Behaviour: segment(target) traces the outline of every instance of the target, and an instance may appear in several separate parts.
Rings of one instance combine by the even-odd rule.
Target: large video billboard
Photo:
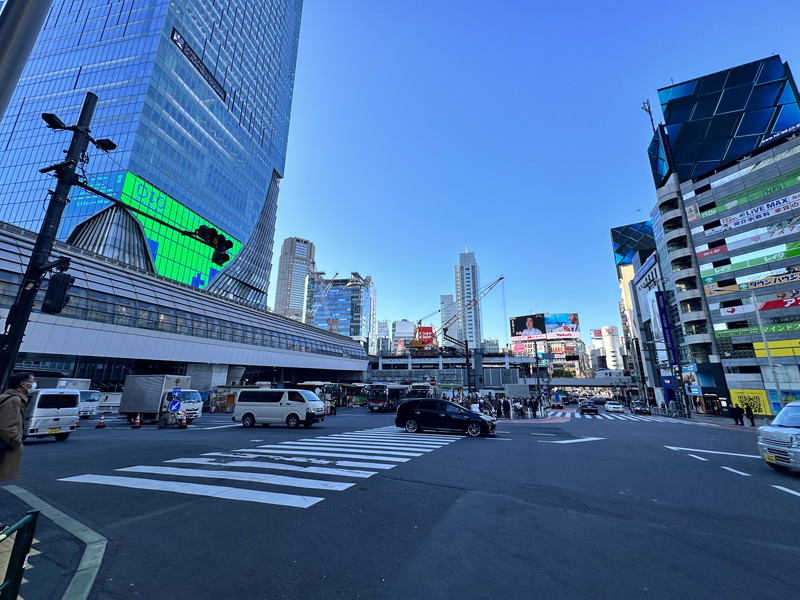
[[[517,341],[546,339],[546,333],[545,316],[541,313],[529,315],[510,318],[510,325],[511,341]]]
[[[573,339],[580,338],[580,332],[579,315],[576,313],[554,313],[545,316],[546,335],[547,339]]]

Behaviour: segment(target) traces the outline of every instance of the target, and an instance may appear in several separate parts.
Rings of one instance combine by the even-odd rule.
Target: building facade
[[[377,323],[376,310],[377,292],[371,276],[362,277],[358,272],[352,272],[350,277],[326,280],[318,276],[313,286],[309,286],[308,305],[316,307],[306,320],[311,324],[325,330],[347,336],[363,344],[364,348],[371,354],[377,354]]]
[[[797,294],[800,266],[796,227],[800,224],[800,108],[797,88],[788,66],[777,55],[658,90],[665,122],[657,128],[649,152],[658,200],[652,212],[658,259],[663,280],[665,322],[672,335],[665,337],[670,366],[688,405],[711,412],[721,411],[733,404],[749,404],[757,414],[773,414],[800,386],[796,348],[800,339],[800,313],[792,300]]]
[[[282,245],[277,278],[274,312],[291,319],[302,321],[306,306],[307,288],[309,284],[309,278],[316,272],[315,257],[315,246],[311,241],[295,237],[285,238]]]
[[[263,309],[269,282],[279,182],[283,175],[303,0],[128,0],[120,3],[103,0],[55,0],[0,126],[0,190],[0,221],[37,231],[43,216],[41,207],[53,182],[38,172],[40,168],[58,160],[68,141],[63,133],[46,130],[39,115],[54,112],[67,124],[75,122],[87,91],[97,93],[99,101],[91,127],[95,135],[113,139],[118,148],[107,154],[93,152],[83,170],[89,185],[122,201],[123,208],[89,192],[73,192],[58,238],[98,254]],[[210,248],[155,221],[154,217],[181,230],[195,231],[201,224],[217,229],[234,242],[230,262],[222,267],[210,262]],[[130,212],[127,205],[146,214]]]
[[[459,255],[459,261],[455,268],[455,284],[460,340],[468,342],[473,349],[480,349],[482,341],[482,323],[480,305],[476,300],[480,291],[480,282],[479,269],[474,254],[468,251]]]
[[[459,327],[459,321],[457,317],[458,313],[458,306],[454,297],[451,293],[450,295],[440,295],[440,330],[449,322],[447,334],[456,339],[460,340],[462,339]]]

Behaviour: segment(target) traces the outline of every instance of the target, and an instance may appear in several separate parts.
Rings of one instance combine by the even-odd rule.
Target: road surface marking
[[[605,439],[606,438],[592,437],[588,437],[584,438],[567,440],[554,441],[546,440],[536,440],[540,443],[567,444],[583,442],[596,441]]]
[[[708,461],[708,459],[692,454],[687,455],[701,461]]]
[[[425,447],[411,447],[365,442],[355,442],[334,440],[322,439],[316,440],[305,440],[297,442],[289,441],[279,442],[280,445],[289,445],[293,446],[297,445],[321,447],[328,446],[334,446],[337,448],[344,448],[365,449],[381,451],[386,451],[390,454],[394,453],[388,451],[412,451],[424,453],[429,452],[437,448]]]
[[[211,485],[127,477],[96,475],[87,474],[59,480],[67,482],[90,483],[145,490],[165,491],[190,495],[205,496],[231,500],[238,500],[300,508],[307,508],[325,499],[321,497],[304,496]]]
[[[750,477],[750,474],[742,472],[732,468],[724,466],[721,467],[721,468],[730,472],[743,476]]]
[[[194,428],[195,428],[199,430],[211,430],[225,428],[238,427],[242,426],[239,424],[229,424],[225,425],[208,427],[198,427],[195,425],[189,427]]]
[[[800,497],[800,492],[798,492],[782,486],[773,485],[771,486],[777,489],[788,493],[796,496]]]
[[[317,452],[301,450],[297,449],[293,450],[288,449],[284,450],[250,449],[237,449],[236,452],[245,452],[272,455],[297,455],[312,456],[335,457],[354,459],[379,460],[395,462],[408,462],[410,458],[392,457],[384,457],[373,455],[359,454],[355,454],[343,452]]]
[[[485,439],[495,441],[513,441],[510,439],[506,438],[486,437],[487,438],[482,438]]]
[[[339,491],[352,487],[354,483],[338,482],[256,473],[233,471],[194,469],[138,465],[119,469],[117,471],[189,477],[196,477],[216,479],[226,479],[269,484],[310,489]]]
[[[742,457],[753,458],[762,458],[758,455],[752,455],[736,453],[718,451],[698,449],[692,448],[665,446],[663,447],[676,451],[682,450],[700,453],[705,453],[722,455]]]
[[[556,434],[550,433],[530,433],[530,435],[539,436],[556,436]]]
[[[283,461],[321,465],[333,465],[347,467],[353,467],[385,470],[393,468],[397,465],[378,463],[351,461],[331,460],[316,458],[274,456],[268,457],[261,454],[253,454],[245,452],[213,452],[203,454],[203,456],[215,456],[237,458],[269,458],[274,461]]]
[[[348,448],[345,446],[338,446],[333,444],[327,445],[319,445],[307,443],[288,442],[284,442],[278,445],[267,445],[259,446],[259,448],[274,449],[290,449],[296,451],[315,450],[357,452],[369,453],[372,449],[360,448]],[[412,457],[424,456],[422,453],[414,452],[390,451],[376,448],[374,454],[393,456]]]
[[[280,470],[307,473],[363,478],[368,478],[377,473],[376,471],[363,471],[348,469],[341,469],[325,467],[303,467],[282,463],[246,460],[222,461],[209,458],[179,458],[166,461],[168,463],[193,464],[214,465],[228,467],[238,467]]]

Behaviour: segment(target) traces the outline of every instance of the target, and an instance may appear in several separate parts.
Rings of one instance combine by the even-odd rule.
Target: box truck
[[[202,399],[199,392],[191,387],[191,377],[178,375],[128,375],[125,380],[123,392],[120,401],[119,414],[131,423],[139,414],[142,420],[149,421],[156,421],[165,413],[170,412],[185,411],[188,423],[202,416]]]

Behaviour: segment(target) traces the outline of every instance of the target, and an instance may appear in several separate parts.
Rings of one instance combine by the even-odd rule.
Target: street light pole
[[[67,270],[70,261],[66,258],[49,262],[52,251],[71,187],[77,182],[76,167],[84,158],[90,139],[90,125],[98,99],[96,95],[89,92],[86,97],[77,124],[70,127],[66,126],[54,115],[44,113],[43,117],[51,129],[71,130],[73,134],[65,161],[42,170],[42,172],[55,171],[57,182],[55,191],[51,191],[51,198],[14,304],[10,308],[6,321],[4,333],[0,337],[0,384],[4,385],[13,371],[38,290],[45,274],[51,269]]]

